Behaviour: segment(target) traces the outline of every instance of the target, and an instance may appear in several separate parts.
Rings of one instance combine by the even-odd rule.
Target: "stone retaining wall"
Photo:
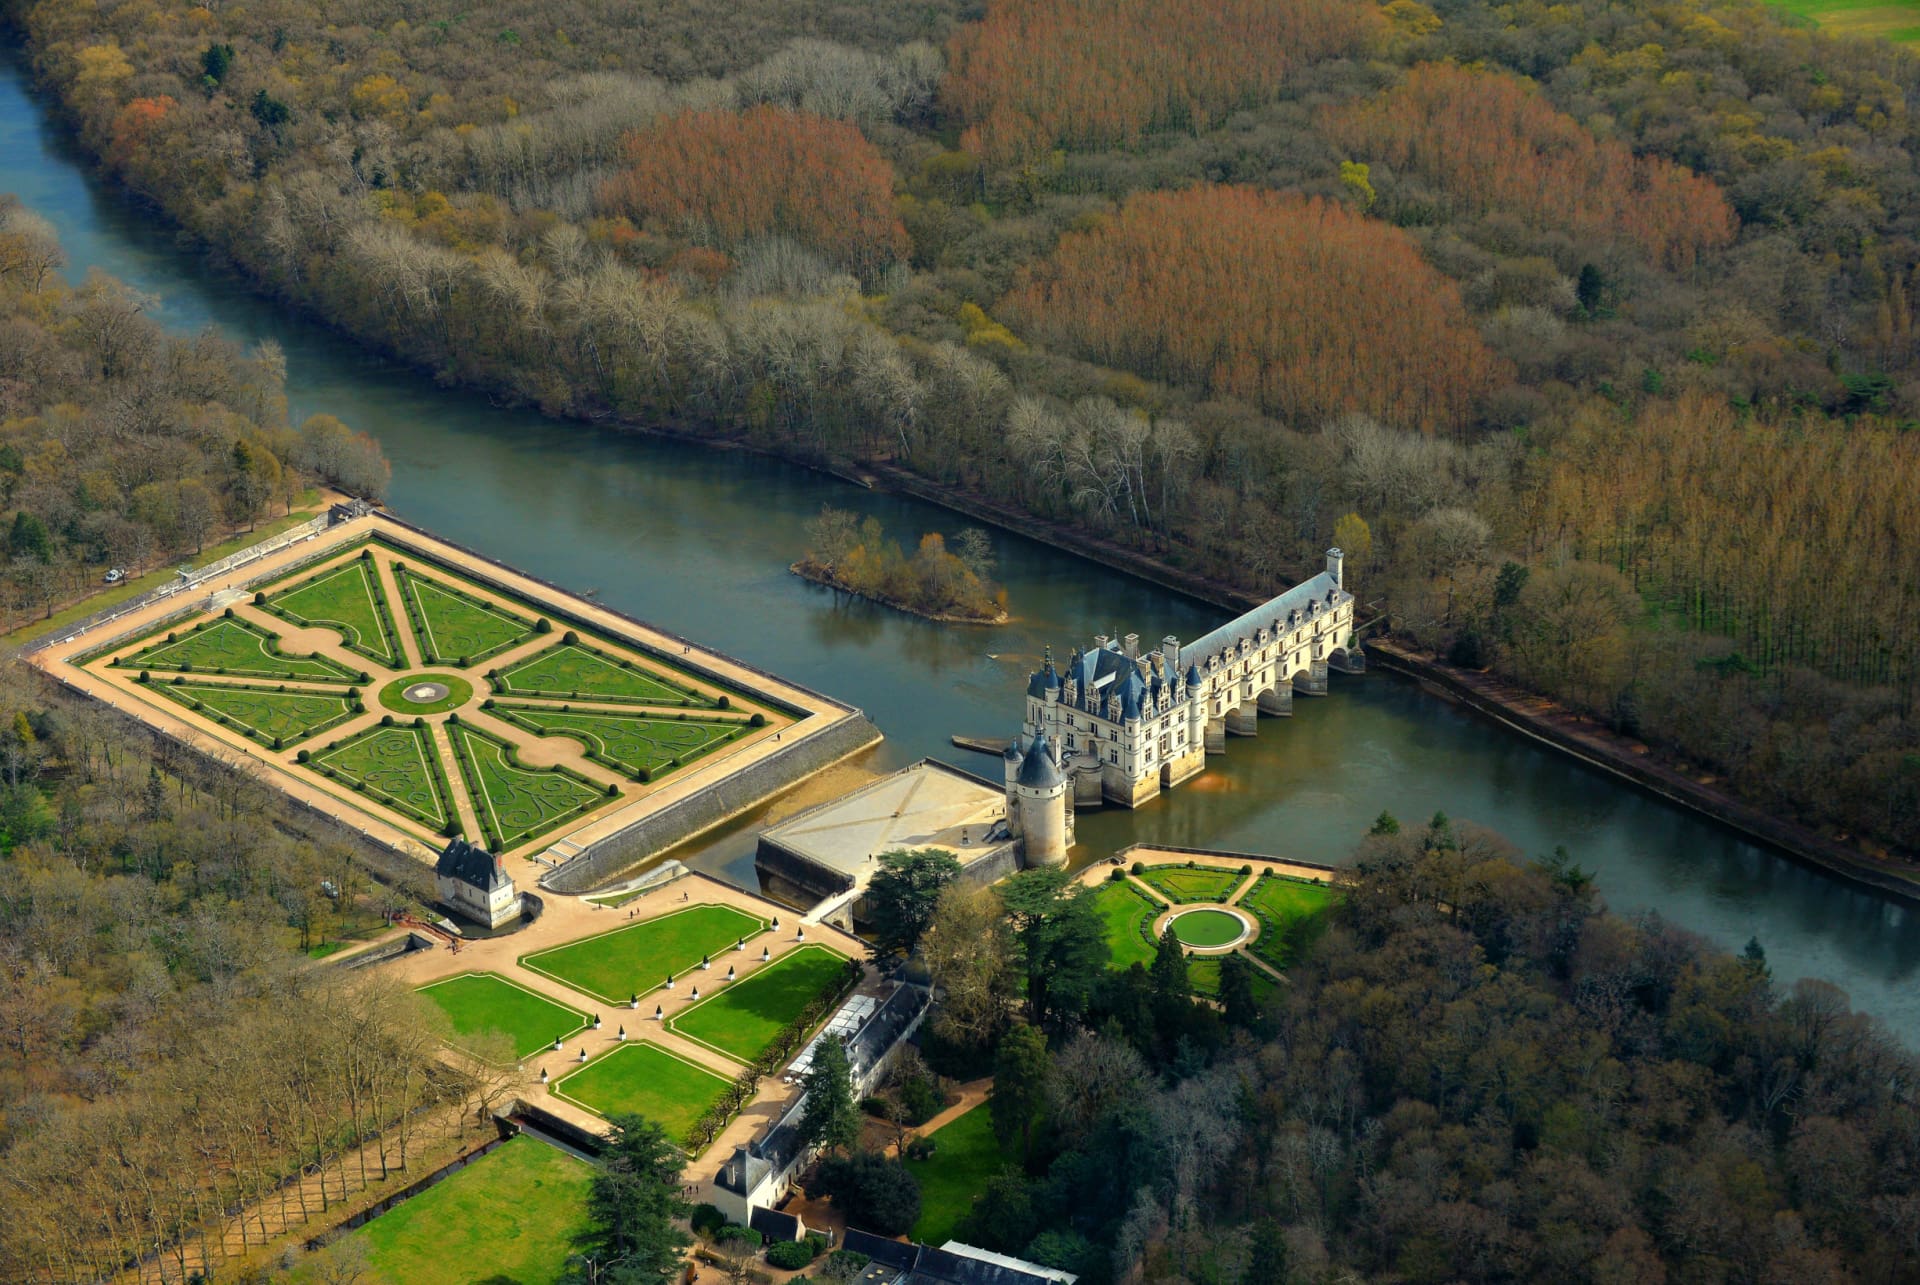
[[[576,895],[589,891],[623,871],[719,825],[834,764],[878,743],[883,736],[865,716],[854,714],[755,763],[740,772],[658,810],[597,843],[541,878],[540,885],[556,892]]]

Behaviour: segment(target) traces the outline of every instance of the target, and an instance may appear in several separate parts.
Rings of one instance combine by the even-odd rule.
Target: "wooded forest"
[[[991,1066],[993,1124],[1008,1165],[986,1183],[955,1239],[1078,1273],[1088,1285],[1133,1281],[1300,1285],[1340,1282],[1889,1282],[1909,1278],[1920,1204],[1913,1135],[1915,1060],[1825,982],[1776,983],[1758,941],[1736,957],[1650,914],[1629,921],[1607,913],[1592,879],[1562,853],[1529,860],[1498,835],[1441,816],[1408,828],[1384,814],[1356,853],[1351,879],[1326,931],[1265,1008],[1221,966],[1221,1006],[1194,1002],[1187,961],[1169,936],[1151,964],[1112,971],[1092,888],[1066,885],[1054,870],[1025,871],[988,890],[952,884],[940,894],[922,948],[944,995],[926,1050],[932,1067],[957,1079]]]
[[[212,331],[189,337],[172,336],[146,314],[156,302],[99,273],[70,288],[58,273],[64,262],[55,230],[11,197],[0,194],[0,511],[6,527],[8,561],[0,583],[9,620],[41,613],[97,584],[109,566],[136,571],[201,551],[210,540],[287,512],[311,482],[327,482],[375,499],[384,493],[389,467],[377,444],[329,416],[314,416],[297,430],[288,424],[282,355],[268,348],[245,354]]]
[[[623,417],[833,464],[881,461],[1257,594],[1286,584],[1341,531],[1360,596],[1403,636],[1532,685],[1787,815],[1873,848],[1920,851],[1920,569],[1910,508],[1920,416],[1917,58],[1888,44],[1828,36],[1752,0],[1642,2],[1196,0],[1174,20],[1137,0],[1040,0],[878,7],[675,2],[638,24],[593,6],[506,0],[435,17],[381,0],[276,0],[218,11],[179,0],[96,7],[63,0],[6,0],[43,79],[89,150],[208,249],[274,294],[431,373],[565,416]]]
[[[373,1181],[445,1154],[472,1125],[473,1096],[502,1088],[473,1082],[438,1058],[442,1022],[404,987],[302,967],[351,907],[379,926],[381,909],[417,908],[431,900],[430,874],[414,887],[374,884],[354,847],[330,834],[315,834],[281,794],[249,776],[167,744],[102,705],[52,692],[38,673],[14,662],[0,670],[0,1168],[0,1279],[82,1283],[112,1278],[122,1266],[147,1259],[157,1279],[184,1284],[225,1252],[239,1254],[351,1198]]]

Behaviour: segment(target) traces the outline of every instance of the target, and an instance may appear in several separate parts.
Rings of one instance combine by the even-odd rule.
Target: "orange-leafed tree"
[[[108,149],[110,158],[115,165],[124,168],[139,161],[152,144],[154,137],[177,105],[176,100],[169,95],[133,98],[117,112],[112,122]]]
[[[903,257],[908,237],[894,209],[891,168],[853,124],[765,105],[744,112],[688,110],[627,136],[628,168],[606,184],[602,196],[606,211],[701,244],[727,248],[754,237],[772,234],[788,235],[863,273]]]
[[[990,0],[984,20],[960,29],[949,43],[950,73],[943,90],[950,108],[968,123],[962,146],[994,163],[1016,162],[1058,145],[1088,147],[1134,144],[1149,129],[1202,129],[1236,109],[1274,97],[1291,71],[1315,60],[1361,50],[1382,27],[1376,6],[1356,0],[1195,0],[1173,7],[1147,0]]]
[[[1680,271],[1691,267],[1700,251],[1730,244],[1737,230],[1736,218],[1716,183],[1662,157],[1637,156],[1621,142],[1600,139],[1546,101],[1535,85],[1504,73],[1429,62],[1413,68],[1400,84],[1369,100],[1322,109],[1322,128],[1358,158],[1423,177],[1466,213],[1505,212],[1539,228],[1564,231],[1580,238],[1631,243],[1662,265]]]
[[[1390,423],[1430,432],[1458,429],[1470,420],[1476,399],[1512,378],[1512,371],[1483,345],[1453,284],[1429,265],[1406,234],[1337,202],[1237,187],[1211,186],[1136,195],[1100,227],[1066,236],[1050,259],[1022,276],[1006,304],[1029,330],[1098,362],[1252,401],[1271,414],[1307,425],[1344,411],[1363,411]]]

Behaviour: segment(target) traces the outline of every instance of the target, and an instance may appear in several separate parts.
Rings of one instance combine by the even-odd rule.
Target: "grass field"
[[[460,723],[445,728],[489,844],[497,851],[506,851],[548,832],[606,801],[606,792],[576,774],[557,767],[529,768],[515,763],[508,744]]]
[[[369,1268],[376,1279],[415,1285],[480,1285],[487,1282],[517,1285],[556,1285],[578,1237],[587,1230],[586,1205],[593,1166],[542,1142],[523,1136],[514,1139],[350,1234],[367,1245]]]
[[[570,737],[631,776],[644,769],[655,778],[745,734],[749,726],[744,719],[683,721],[630,714],[566,711],[542,707],[510,707],[497,704],[491,712],[505,720],[532,732]]]
[[[450,660],[474,665],[534,635],[534,622],[493,604],[472,593],[412,570],[395,568],[394,577],[408,601],[409,614],[422,650],[422,662],[428,665]]]
[[[399,669],[407,664],[371,561],[357,557],[346,563],[323,571],[287,589],[270,594],[263,608],[299,624],[331,628],[341,635],[344,646],[389,668]]]
[[[556,697],[591,697],[604,700],[663,705],[713,707],[715,700],[630,662],[622,663],[602,657],[580,645],[561,642],[502,672],[494,685],[499,693]]]
[[[1110,967],[1122,971],[1135,962],[1150,966],[1155,954],[1154,948],[1145,935],[1153,917],[1162,909],[1129,883],[1122,881],[1101,884],[1095,895],[1095,907],[1106,926],[1106,936],[1111,952]]]
[[[911,1231],[913,1241],[937,1246],[950,1239],[961,1221],[971,1212],[974,1197],[984,1190],[987,1182],[1013,1161],[1003,1154],[993,1129],[990,1110],[983,1104],[966,1112],[930,1135],[935,1144],[935,1153],[926,1160],[906,1162],[921,1187],[922,1208],[920,1217]]]
[[[1206,866],[1190,868],[1184,866],[1165,865],[1146,868],[1139,878],[1174,903],[1224,902],[1245,878],[1235,869]]]
[[[1192,957],[1188,962],[1188,974],[1190,986],[1195,994],[1217,999],[1219,992],[1221,963],[1223,956]],[[1278,983],[1256,965],[1250,968],[1253,992],[1256,1002],[1264,1004],[1278,988]]]
[[[1850,0],[1781,0],[1780,7],[1796,15],[1812,20],[1823,30],[1838,35],[1874,37],[1905,45],[1920,44],[1920,0],[1905,0],[1899,3],[1863,4]]]
[[[1235,916],[1221,910],[1211,909],[1199,909],[1175,916],[1170,922],[1177,940],[1187,946],[1203,948],[1220,947],[1232,942],[1246,931],[1245,925]]]
[[[154,689],[173,700],[190,707],[198,706],[203,714],[223,716],[242,729],[253,731],[267,745],[279,738],[288,747],[355,717],[354,704],[343,691],[279,691],[257,687],[195,683],[175,683],[162,680],[150,684]]]
[[[1249,949],[1277,968],[1286,968],[1300,951],[1318,937],[1327,911],[1339,897],[1339,893],[1326,885],[1274,876],[1259,879],[1238,904],[1240,908],[1254,914],[1261,924],[1261,932]]]
[[[221,618],[179,635],[172,642],[163,639],[143,650],[115,661],[116,667],[165,671],[214,673],[248,677],[326,682],[356,682],[359,674],[323,656],[294,657],[280,652],[277,638],[242,620]]]
[[[768,927],[756,917],[729,906],[698,904],[521,958],[522,965],[557,980],[578,991],[612,1003],[624,1003],[635,993],[646,993],[661,985],[669,972],[677,977],[694,969],[694,980],[722,975],[696,972],[703,955],[719,961],[743,937],[750,940]]]
[[[728,1080],[646,1041],[625,1043],[552,1084],[553,1094],[604,1117],[631,1111],[659,1124],[675,1142],[686,1135],[729,1086]]]
[[[845,958],[823,946],[810,943],[781,957],[669,1019],[673,1030],[746,1063],[754,1062],[786,1027],[793,1023],[813,1000],[834,986],[845,970]]]
[[[309,767],[330,769],[336,778],[399,812],[438,830],[454,815],[427,729],[408,726],[374,727],[341,743],[337,748],[313,752]]]
[[[491,973],[473,973],[447,979],[419,988],[418,992],[445,1013],[452,1027],[454,1045],[470,1049],[475,1037],[487,1032],[503,1032],[513,1040],[515,1058],[525,1058],[586,1027],[589,1016],[546,998]]]

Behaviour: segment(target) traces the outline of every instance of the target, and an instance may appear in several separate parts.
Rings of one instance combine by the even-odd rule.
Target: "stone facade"
[[[1141,653],[1138,636],[1096,637],[1092,648],[1075,652],[1061,671],[1050,660],[1029,678],[1022,739],[1008,750],[1009,817],[1017,802],[1012,766],[1017,752],[1024,760],[1041,741],[1047,745],[1076,807],[1104,801],[1134,808],[1203,771],[1206,754],[1225,752],[1227,736],[1256,736],[1259,715],[1289,716],[1294,694],[1325,695],[1330,668],[1351,672],[1358,668],[1353,635],[1354,596],[1344,588],[1341,550],[1330,549],[1325,571],[1191,643],[1167,636],[1157,650]],[[1028,863],[1037,863],[1029,841]]]
[[[441,902],[457,913],[490,929],[496,929],[519,918],[522,912],[522,899],[498,858],[492,853],[456,837],[444,849],[437,860],[435,869],[437,892]]]

